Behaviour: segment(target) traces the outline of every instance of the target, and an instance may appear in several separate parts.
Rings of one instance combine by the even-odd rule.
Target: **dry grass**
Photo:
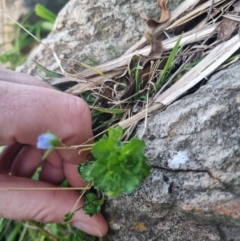
[[[125,128],[130,127],[129,132],[133,129],[138,121],[144,118],[152,112],[163,109],[186,93],[203,80],[207,80],[209,76],[223,66],[226,61],[239,49],[240,45],[239,36],[237,32],[239,25],[239,19],[232,9],[235,1],[219,0],[200,1],[194,0],[189,1],[187,0],[171,13],[170,19],[151,28],[146,28],[148,32],[152,36],[160,37],[167,36],[163,33],[170,32],[175,33],[175,37],[162,39],[163,53],[158,59],[153,59],[144,65],[147,56],[151,55],[151,43],[145,36],[122,56],[118,58],[101,65],[93,67],[95,70],[88,68],[77,75],[82,82],[67,90],[68,93],[77,95],[87,93],[96,97],[94,105],[107,108],[117,108],[125,110],[123,114],[114,119],[112,114],[113,120],[108,122],[101,130],[102,132],[112,125],[120,125]],[[167,75],[161,86],[156,86],[157,81],[163,72],[166,61],[169,58],[170,52],[174,47],[179,39],[182,33],[179,51],[175,53],[173,62],[167,71]],[[226,24],[224,31],[223,36],[220,40],[223,22],[229,19],[236,22],[236,28],[232,32]],[[135,71],[130,71],[138,65],[143,67],[137,72],[138,80]],[[139,83],[140,88],[130,91],[129,89],[137,83]],[[149,102],[138,97],[147,95],[149,92]],[[135,48],[142,46],[139,50]],[[180,66],[175,64],[181,62]],[[186,67],[191,65],[190,69]],[[119,92],[115,91],[119,88]]]

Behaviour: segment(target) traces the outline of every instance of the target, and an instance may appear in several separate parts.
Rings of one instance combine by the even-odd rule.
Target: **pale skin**
[[[0,146],[6,146],[0,155],[0,217],[17,220],[34,220],[47,223],[61,223],[65,214],[72,210],[79,196],[79,192],[73,190],[69,191],[51,191],[37,190],[37,188],[47,188],[59,186],[65,178],[74,187],[82,187],[83,183],[77,171],[77,167],[81,162],[86,161],[87,152],[84,152],[76,159],[77,152],[72,155],[69,151],[63,150],[56,150],[51,153],[44,164],[41,172],[39,181],[35,181],[30,179],[36,170],[42,163],[42,159],[43,151],[36,148],[37,137],[46,131],[50,131],[59,137],[68,146],[81,144],[92,138],[91,121],[90,112],[87,105],[84,101],[77,97],[60,92],[51,88],[43,82],[34,77],[6,70],[0,67]],[[101,214],[92,217],[86,216],[81,208],[75,215],[71,221],[72,225],[90,234],[98,236],[104,236],[107,232],[107,224],[104,218]],[[36,191],[31,191],[17,190],[11,191],[6,188],[36,188]],[[82,207],[82,201],[80,201],[76,208]]]

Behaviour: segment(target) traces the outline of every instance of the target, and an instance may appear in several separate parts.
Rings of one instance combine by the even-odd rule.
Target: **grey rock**
[[[102,63],[115,58],[121,55],[130,47],[138,41],[144,35],[145,23],[142,14],[159,19],[160,15],[160,10],[157,6],[157,0],[108,0],[71,0],[59,14],[54,31],[42,42],[50,48],[50,50],[41,45],[33,52],[27,64],[18,70],[36,75],[37,72],[36,67],[32,62],[33,59],[51,70],[58,70],[58,65],[53,56],[51,49],[54,49],[58,56],[63,59],[62,63],[65,69],[70,72],[73,70],[79,71],[80,67],[79,61],[93,65],[97,63]],[[174,0],[169,2],[169,8],[173,9],[184,0]]]
[[[152,173],[133,194],[124,196],[114,200],[108,200],[105,210],[110,226],[109,240],[120,241],[176,241],[208,241],[240,241],[240,235],[240,99],[240,61],[237,64],[212,76],[210,80],[196,92],[181,99],[170,106],[163,112],[153,114],[149,119],[147,129],[143,138],[146,142],[147,146],[146,154],[152,167]],[[136,135],[140,136],[144,128],[142,123],[138,128]]]

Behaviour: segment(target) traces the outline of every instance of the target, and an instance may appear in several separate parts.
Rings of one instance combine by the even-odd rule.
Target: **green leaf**
[[[85,181],[91,181],[92,179],[91,175],[91,171],[93,167],[92,162],[88,162],[84,163],[80,165],[79,164],[78,171],[79,173],[84,180]]]
[[[113,140],[116,141],[120,141],[122,139],[123,131],[122,127],[119,126],[115,128],[109,128],[108,131],[108,137]]]
[[[102,204],[103,204],[104,199],[102,198],[103,199],[98,199],[98,197],[93,193],[87,193],[84,200],[84,204],[83,208],[84,212],[90,216],[92,216],[98,214],[100,212]]]
[[[70,212],[66,214],[65,215],[63,221],[63,222],[67,222],[71,220],[74,215],[74,212]]]
[[[93,145],[92,149],[92,153],[96,159],[102,160],[104,164],[105,163],[107,162],[107,158],[110,152],[113,151],[114,151],[114,147],[115,143],[113,140],[107,139],[101,139]]]

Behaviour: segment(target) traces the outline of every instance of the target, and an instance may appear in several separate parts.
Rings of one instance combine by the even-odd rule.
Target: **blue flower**
[[[61,143],[60,139],[55,136],[55,135],[50,132],[46,132],[48,133],[44,133],[39,136],[37,142],[37,147],[38,149],[49,150],[54,149],[56,147],[61,145]]]

